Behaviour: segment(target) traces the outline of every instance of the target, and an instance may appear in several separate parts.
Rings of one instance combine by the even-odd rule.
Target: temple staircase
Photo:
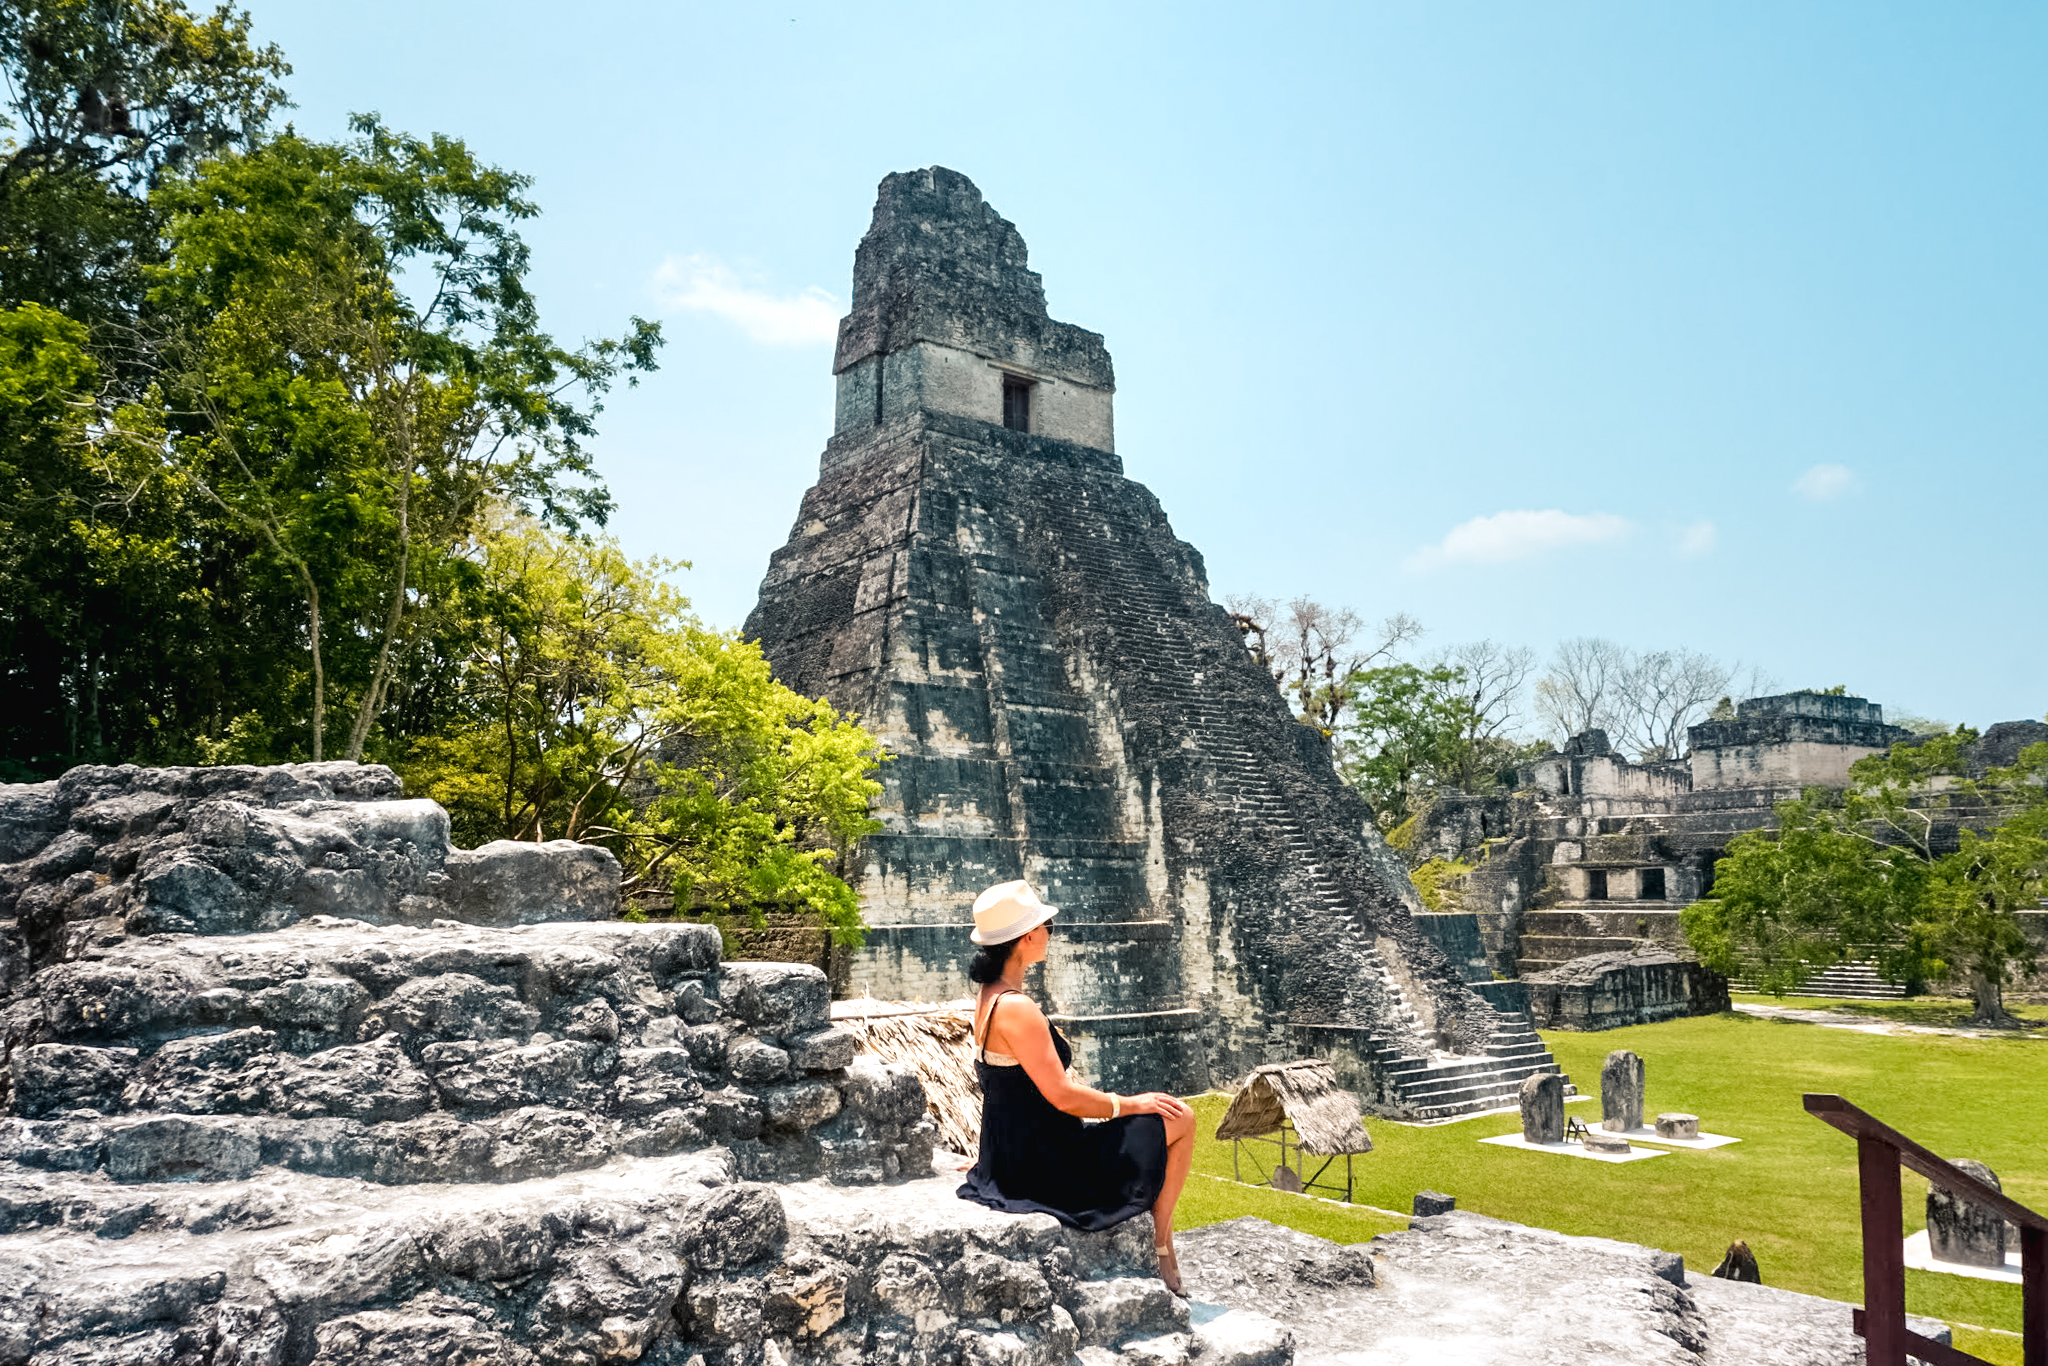
[[[1093,584],[1098,610],[1114,632],[1118,650],[1136,665],[1147,700],[1176,710],[1240,812],[1272,833],[1273,841],[1303,873],[1311,894],[1334,923],[1347,927],[1381,1004],[1368,1040],[1389,1094],[1376,1098],[1381,1106],[1405,1117],[1428,1120],[1448,1119],[1513,1105],[1521,1083],[1528,1076],[1562,1071],[1525,1016],[1506,1017],[1481,1057],[1450,1054],[1432,1048],[1419,1015],[1377,947],[1371,923],[1322,860],[1291,799],[1276,784],[1192,663],[1200,655],[1182,621],[1190,607],[1159,589],[1166,577],[1159,567],[1137,564],[1137,528],[1111,528],[1098,518],[1078,516],[1062,531],[1061,550]],[[1086,494],[1076,485],[1076,508],[1086,508]]]

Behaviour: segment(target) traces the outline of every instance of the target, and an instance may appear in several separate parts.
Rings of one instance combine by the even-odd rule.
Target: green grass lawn
[[[1836,1092],[1942,1155],[1982,1159],[2000,1174],[2007,1194],[2038,1210],[2048,1204],[2048,1043],[2017,1037],[1882,1036],[1730,1014],[1590,1034],[1546,1033],[1544,1039],[1580,1090],[1597,1095],[1600,1064],[1610,1049],[1631,1048],[1647,1062],[1647,1111],[1682,1110],[1698,1114],[1705,1131],[1739,1136],[1741,1144],[1618,1165],[1482,1145],[1479,1138],[1518,1131],[1519,1117],[1508,1113],[1426,1128],[1367,1120],[1376,1151],[1355,1161],[1358,1202],[1404,1212],[1421,1188],[1452,1193],[1463,1209],[1573,1234],[1606,1236],[1679,1252],[1695,1275],[1710,1272],[1734,1238],[1750,1243],[1767,1284],[1850,1302],[1862,1299],[1856,1144],[1801,1109],[1803,1092]],[[1204,1139],[1175,1224],[1188,1228],[1248,1213],[1342,1241],[1360,1241],[1404,1221],[1321,1201],[1229,1184],[1232,1145]],[[1907,1272],[1910,1310],[1946,1321],[2017,1332],[2019,1287],[1937,1273]],[[1959,1331],[1958,1345],[1994,1361],[2019,1361],[2017,1338]],[[1925,1181],[1906,1175],[1904,1234],[1924,1226]],[[1214,1094],[1196,1099],[1203,1134],[1212,1133],[1228,1101]],[[1598,1100],[1570,1105],[1569,1112],[1598,1120]]]

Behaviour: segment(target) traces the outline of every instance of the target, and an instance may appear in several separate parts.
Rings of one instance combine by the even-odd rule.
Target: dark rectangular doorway
[[[1009,429],[1028,432],[1030,428],[1030,398],[1032,386],[1030,382],[1006,376],[1003,380],[1003,425]]]

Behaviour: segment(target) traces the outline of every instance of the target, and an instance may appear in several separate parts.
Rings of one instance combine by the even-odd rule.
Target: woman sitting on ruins
[[[1158,1092],[1123,1097],[1077,1084],[1067,1076],[1072,1047],[1021,989],[1026,970],[1047,957],[1049,921],[1056,913],[1022,880],[992,886],[975,901],[972,941],[982,947],[968,969],[971,979],[982,985],[975,1019],[976,1067],[984,1100],[978,1159],[957,1193],[962,1197],[1007,1212],[1044,1212],[1087,1232],[1105,1230],[1148,1209],[1152,1212],[1161,1278],[1176,1295],[1183,1289],[1172,1245],[1172,1213],[1191,1166],[1194,1116],[1180,1099]]]

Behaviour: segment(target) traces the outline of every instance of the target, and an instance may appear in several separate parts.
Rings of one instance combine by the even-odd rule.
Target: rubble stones
[[[9,1059],[15,1112],[38,1118],[63,1110],[83,1108],[97,1110],[115,1105],[136,1071],[137,1050],[56,1044],[36,1044],[17,1049]]]
[[[1629,1050],[1616,1050],[1609,1053],[1603,1063],[1601,1077],[1602,1128],[1611,1132],[1625,1133],[1642,1127],[1645,1084],[1644,1060]]]
[[[1452,1196],[1434,1191],[1425,1190],[1417,1193],[1414,1198],[1412,1208],[1413,1214],[1418,1217],[1427,1217],[1451,1212],[1456,1209],[1456,1199]]]
[[[1106,1234],[1077,1234],[1047,1216],[1006,1216],[955,1198],[956,1175],[930,1176],[877,1193],[813,1183],[774,1187],[736,1183],[730,1154],[714,1149],[504,1187],[449,1186],[404,1190],[270,1171],[243,1188],[193,1184],[119,1189],[73,1177],[47,1177],[31,1192],[75,1225],[49,1224],[0,1238],[0,1338],[15,1359],[57,1362],[171,1360],[430,1366],[446,1362],[563,1366],[635,1360],[657,1365],[895,1361],[916,1366],[971,1361],[1066,1364],[1080,1344],[1075,1311],[1114,1301],[1118,1317],[1090,1319],[1110,1352],[1180,1336],[1182,1361],[1196,1348],[1185,1307],[1148,1276],[1150,1221],[1142,1217]],[[112,1238],[77,1235],[140,1195],[150,1208]],[[166,1348],[180,1332],[198,1344],[187,1357]]]
[[[1532,1143],[1557,1143],[1562,1141],[1564,1132],[1563,1080],[1559,1074],[1547,1073],[1525,1078],[1519,1092],[1523,1137]]]
[[[1112,1346],[1146,1330],[1147,1326],[1167,1322],[1184,1332],[1190,1324],[1187,1303],[1170,1293],[1157,1277],[1125,1277],[1083,1284],[1076,1288],[1072,1315],[1083,1346]]]
[[[685,1214],[680,1230],[691,1265],[703,1270],[735,1269],[756,1262],[780,1247],[787,1237],[787,1220],[781,1200],[771,1188],[759,1185],[740,1185],[718,1188],[694,1203]]]
[[[808,965],[745,962],[725,965],[721,999],[724,1007],[768,1037],[785,1038],[808,1034],[829,1027],[830,989],[823,970]]]
[[[323,915],[381,924],[428,925],[437,918],[495,925],[610,918],[618,913],[620,869],[608,851],[564,841],[542,844],[499,842],[471,852],[451,848],[447,814],[434,802],[403,799],[396,776],[378,765],[329,764],[202,768],[82,767],[51,783],[0,787],[0,991],[22,970],[76,956],[74,938],[105,943],[109,936],[181,933],[220,935],[268,932]]]
[[[430,804],[404,802],[385,771],[325,764],[266,770],[79,770],[57,783],[0,790],[0,897],[0,1056],[0,1362],[481,1363],[742,1366],[859,1361],[1067,1364],[1081,1346],[1080,1311],[1113,1359],[1185,1362],[1203,1346],[1185,1308],[1152,1279],[1149,1218],[1086,1236],[1043,1216],[1008,1216],[956,1199],[957,1171],[931,1177],[934,1131],[916,1074],[855,1052],[852,1037],[829,1023],[823,974],[790,964],[722,965],[711,927],[580,922],[573,868],[606,870],[582,850],[447,850],[445,816]],[[1280,1366],[1273,1360],[1210,1354],[1217,1366]]]
[[[1657,1114],[1655,1122],[1655,1131],[1658,1137],[1669,1139],[1695,1139],[1699,1137],[1699,1121],[1697,1116],[1680,1112],[1668,1112]]]
[[[799,1069],[811,1071],[829,1071],[842,1069],[851,1065],[855,1057],[856,1041],[848,1031],[836,1027],[801,1034],[785,1041],[791,1065]]]
[[[1930,1186],[1926,1201],[1926,1217],[1931,1255],[1937,1260],[1963,1265],[1995,1268],[2005,1266],[2008,1228],[2002,1216],[1987,1207],[1962,1199],[1939,1186]],[[1996,1173],[1981,1161],[1964,1158],[1950,1160],[1951,1164],[1992,1189],[2003,1191]]]

